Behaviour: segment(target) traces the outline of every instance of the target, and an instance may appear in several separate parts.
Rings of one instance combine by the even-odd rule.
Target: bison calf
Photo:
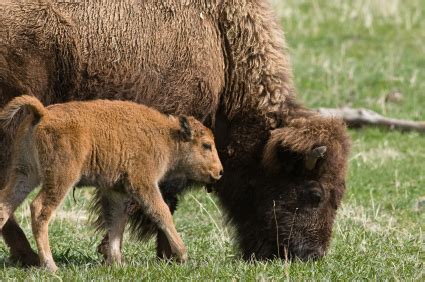
[[[5,124],[10,123],[19,109],[26,108],[31,113],[21,122],[15,139],[12,160],[5,189],[0,190],[0,230],[16,208],[38,184],[43,183],[40,192],[31,204],[32,227],[39,253],[41,265],[52,271],[57,269],[52,256],[48,240],[48,224],[55,210],[60,204],[71,187],[82,183],[96,186],[109,204],[106,212],[110,215],[107,223],[109,239],[108,258],[109,263],[121,261],[121,243],[127,217],[126,212],[126,203],[131,197],[138,202],[156,225],[165,233],[174,254],[181,261],[185,261],[187,257],[185,247],[175,228],[169,208],[163,200],[158,186],[158,182],[182,178],[198,182],[210,183],[220,179],[223,169],[216,150],[212,133],[198,121],[192,117],[182,117],[167,116],[145,106],[129,102],[100,100],[88,102],[75,102],[53,105],[45,108],[34,96],[22,96],[14,99],[0,112],[0,118]]]

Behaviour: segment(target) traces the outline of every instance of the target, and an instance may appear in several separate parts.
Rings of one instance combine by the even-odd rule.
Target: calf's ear
[[[193,140],[193,134],[192,129],[189,122],[188,118],[185,116],[180,116],[179,119],[180,125],[179,134],[181,138],[185,141],[189,141]]]

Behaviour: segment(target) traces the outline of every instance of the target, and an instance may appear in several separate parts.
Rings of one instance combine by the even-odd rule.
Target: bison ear
[[[313,170],[316,166],[317,161],[321,158],[324,158],[327,150],[327,147],[325,146],[321,146],[313,149],[309,152],[306,154],[305,161],[305,167],[309,170]]]
[[[311,171],[316,168],[318,160],[325,157],[328,148],[325,146],[320,146],[314,147],[315,140],[311,138],[303,140],[299,136],[299,132],[290,128],[280,128],[272,131],[269,139],[264,149],[262,163],[270,171],[276,173],[281,172],[292,173],[301,173],[306,169]]]
[[[193,140],[193,136],[192,129],[189,122],[188,118],[185,116],[180,116],[179,119],[180,126],[179,133],[180,137],[185,141],[187,142]]]

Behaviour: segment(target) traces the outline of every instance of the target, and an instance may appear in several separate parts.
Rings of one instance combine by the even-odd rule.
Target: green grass
[[[154,242],[140,243],[125,239],[124,255],[128,262],[122,267],[107,267],[102,265],[95,249],[100,239],[86,223],[89,190],[76,191],[76,204],[70,195],[50,229],[52,248],[60,270],[55,275],[36,269],[25,270],[8,265],[4,260],[7,251],[4,243],[0,242],[0,266],[0,279],[38,280],[43,279],[81,279],[124,280],[140,278],[151,280],[217,279],[224,280],[240,279],[245,280],[361,280],[366,279],[425,280],[425,242],[423,233],[425,225],[425,136],[414,133],[403,133],[374,129],[364,129],[356,131],[350,131],[353,141],[347,192],[334,228],[334,237],[329,253],[322,261],[305,263],[287,263],[279,261],[247,263],[240,260],[231,240],[231,231],[223,226],[221,213],[216,204],[216,199],[201,191],[186,195],[175,217],[177,227],[188,247],[190,261],[183,265],[169,264],[155,260]],[[421,0],[367,0],[351,1],[327,0],[273,0],[280,21],[285,30],[289,46],[299,96],[309,107],[340,106],[367,107],[389,116],[425,121],[425,2]],[[17,215],[29,236],[30,232],[28,204],[24,204]],[[385,95],[396,90],[403,94],[404,102],[395,104],[385,103]]]

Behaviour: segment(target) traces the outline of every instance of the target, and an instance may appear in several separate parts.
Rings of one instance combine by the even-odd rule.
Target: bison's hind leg
[[[1,232],[7,245],[10,249],[11,254],[10,259],[13,262],[17,262],[24,266],[39,266],[39,257],[37,253],[33,251],[24,233],[16,221],[16,220],[12,214],[4,226],[2,232]]]
[[[14,261],[18,261],[27,266],[39,264],[38,256],[31,248],[28,241],[13,216],[13,213],[18,206],[24,201],[27,196],[39,183],[38,176],[28,167],[22,164],[19,168],[11,171],[5,188],[0,191],[0,230],[3,235],[7,245],[11,248],[11,259]]]

